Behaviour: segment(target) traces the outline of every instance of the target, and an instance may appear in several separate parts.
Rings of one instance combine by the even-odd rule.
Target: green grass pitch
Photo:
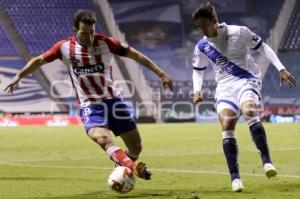
[[[87,137],[81,127],[30,127],[0,128],[0,199],[40,199],[44,198],[59,199],[109,199],[116,198],[167,199],[194,199],[198,198],[205,199],[300,199],[300,124],[279,124],[275,125],[265,124],[273,161],[278,169],[279,175],[274,179],[268,180],[264,175],[260,159],[248,132],[246,124],[239,124],[237,128],[237,136],[240,152],[240,168],[245,187],[245,191],[241,193],[232,193],[230,181],[224,156],[222,150],[221,130],[218,124],[148,124],[139,126],[143,141],[144,148],[140,160],[146,162],[148,166],[153,172],[153,178],[150,182],[137,179],[135,189],[130,193],[123,195],[119,195],[111,191],[107,185],[107,177],[114,166],[101,149]],[[116,142],[123,147],[121,140],[117,137]]]

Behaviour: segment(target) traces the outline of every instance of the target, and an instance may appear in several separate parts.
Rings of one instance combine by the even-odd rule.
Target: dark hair
[[[88,10],[81,10],[83,9],[78,10],[74,15],[73,20],[73,25],[77,30],[79,27],[80,22],[83,22],[85,24],[92,25],[96,23],[96,17],[94,13],[92,11]]]
[[[199,7],[195,10],[192,16],[192,17],[194,21],[198,19],[199,18],[206,18],[212,20],[210,19],[217,18],[217,14],[214,6],[209,2],[206,3],[201,3]]]

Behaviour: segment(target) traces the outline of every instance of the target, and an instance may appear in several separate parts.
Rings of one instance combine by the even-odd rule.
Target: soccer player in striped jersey
[[[257,50],[261,53],[278,69],[280,78],[280,86],[282,80],[287,80],[291,87],[296,86],[296,81],[294,76],[287,71],[271,48],[257,35],[244,26],[228,25],[224,23],[218,23],[217,14],[214,7],[211,3],[202,3],[193,14],[193,19],[196,25],[205,35],[196,45],[194,52],[193,73],[194,96],[193,102],[197,104],[203,100],[201,90],[204,71],[209,64],[213,65],[215,70],[217,85],[215,96],[216,103],[215,106],[223,132],[223,148],[231,177],[232,190],[236,192],[242,191],[244,187],[240,177],[238,159],[238,146],[236,140],[235,126],[241,112],[244,117],[249,127],[252,138],[256,146],[260,153],[265,174],[269,178],[276,176],[277,171],[272,162],[269,151],[266,134],[257,112],[260,103],[261,93],[261,74],[259,68],[249,53],[249,49]]]
[[[14,77],[5,90],[13,94],[13,88],[20,80],[20,79],[33,72],[45,64],[53,61],[59,59],[68,66],[72,82],[73,82],[81,109],[81,116],[87,135],[99,145],[116,164],[128,167],[139,177],[147,180],[151,178],[151,173],[147,169],[145,164],[141,162],[135,163],[139,156],[142,149],[142,145],[140,135],[135,122],[129,112],[128,108],[121,98],[120,92],[113,82],[112,75],[112,58],[114,54],[132,59],[145,66],[156,74],[160,79],[163,86],[172,90],[172,79],[150,59],[140,52],[115,38],[102,34],[96,34],[95,29],[96,17],[91,11],[85,10],[79,10],[74,14],[73,23],[73,29],[77,36],[72,36],[67,39],[57,42],[54,46],[47,51],[29,61],[23,69]],[[123,140],[127,148],[124,150],[120,149],[113,141],[110,131],[116,136],[120,136]]]

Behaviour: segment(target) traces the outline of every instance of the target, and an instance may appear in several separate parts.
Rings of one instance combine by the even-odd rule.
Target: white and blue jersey
[[[244,78],[250,79],[251,78],[260,79],[261,77],[260,71],[258,67],[255,63],[249,52],[249,49],[257,49],[261,46],[263,42],[261,38],[252,32],[246,27],[243,26],[229,25],[222,23],[218,30],[218,36],[211,38],[204,37],[203,39],[199,40],[195,48],[194,53],[194,60],[193,65],[194,69],[202,69],[206,67],[211,63],[214,67],[216,75],[216,81],[219,83],[224,83]]]
[[[239,111],[241,103],[250,98],[245,99],[243,96],[246,92],[248,97],[250,91],[255,94],[257,99],[251,99],[257,101],[260,96],[261,84],[261,74],[259,68],[250,54],[249,49],[259,49],[263,42],[261,38],[244,26],[229,25],[223,24],[219,24],[218,33],[216,37],[209,38],[205,37],[198,41],[197,45],[195,47],[193,59],[193,67],[194,71],[204,71],[209,64],[213,65],[216,76],[215,78],[217,83],[216,93],[215,98],[216,96],[217,106],[221,102],[226,103],[233,111]],[[194,91],[195,88],[202,89],[196,86],[194,80]]]

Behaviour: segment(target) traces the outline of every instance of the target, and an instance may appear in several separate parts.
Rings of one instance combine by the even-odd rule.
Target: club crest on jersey
[[[252,38],[252,41],[257,42],[260,40],[260,37],[255,34],[254,34]]]
[[[94,73],[104,73],[105,68],[104,64],[99,64],[95,65],[91,65],[86,67],[73,67],[74,74],[78,76],[78,75],[82,75]]]

